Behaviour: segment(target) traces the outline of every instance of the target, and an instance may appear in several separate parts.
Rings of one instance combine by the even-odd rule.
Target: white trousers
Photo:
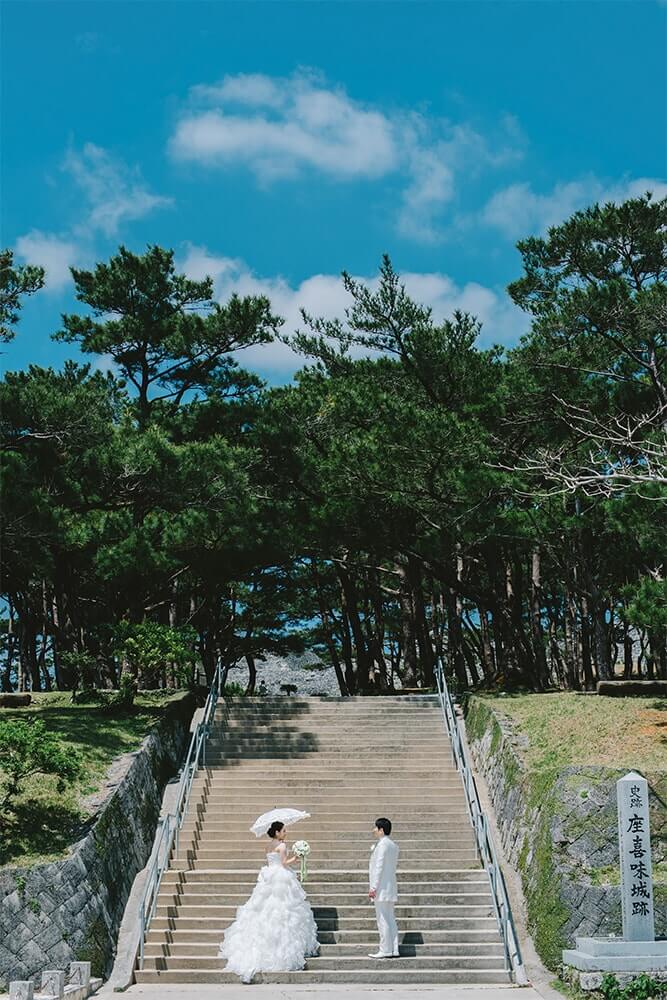
[[[375,907],[377,923],[380,941],[379,950],[383,955],[398,955],[399,951],[398,936],[398,930],[394,912],[395,902],[375,901]]]

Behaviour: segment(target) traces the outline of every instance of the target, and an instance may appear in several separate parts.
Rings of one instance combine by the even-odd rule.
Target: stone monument
[[[667,972],[667,941],[655,942],[652,873],[647,780],[635,772],[630,772],[617,782],[617,799],[623,931],[623,938],[576,938],[576,950],[563,950],[563,964],[584,972],[637,974]],[[589,988],[596,988],[592,982]]]

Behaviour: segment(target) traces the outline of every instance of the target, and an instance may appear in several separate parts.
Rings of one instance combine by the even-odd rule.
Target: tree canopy
[[[192,281],[176,272],[172,252],[152,245],[142,256],[124,249],[90,271],[72,270],[83,312],[65,316],[56,338],[78,343],[83,353],[112,358],[110,375],[68,361],[61,372],[35,367],[6,375],[0,387],[4,490],[4,688],[72,687],[85,667],[85,682],[116,687],[127,673],[142,685],[178,685],[202,668],[209,678],[217,663],[247,662],[253,687],[264,653],[313,649],[335,669],[343,694],[432,686],[436,657],[460,687],[479,685],[585,688],[611,676],[667,677],[665,562],[667,551],[667,351],[666,330],[667,204],[648,196],[580,211],[544,236],[519,242],[523,270],[508,292],[526,314],[526,332],[516,349],[480,348],[478,319],[461,311],[440,322],[410,296],[387,256],[373,289],[344,273],[350,308],[335,320],[304,314],[303,329],[289,340],[305,361],[291,384],[270,389],[235,362],[237,351],[281,335],[281,320],[262,296],[214,302],[211,280]],[[32,287],[17,281],[13,315]]]

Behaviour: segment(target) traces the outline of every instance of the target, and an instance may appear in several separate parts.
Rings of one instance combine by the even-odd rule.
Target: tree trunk
[[[623,627],[623,643],[624,665],[624,679],[631,679],[633,668],[633,645],[629,627],[627,621],[624,620]]]
[[[399,578],[399,589],[400,623],[402,642],[403,666],[402,682],[404,687],[411,688],[417,687],[418,680],[417,669],[417,658],[416,627],[413,603],[413,594],[408,575],[405,558],[401,557],[395,563]]]
[[[481,645],[481,652],[484,675],[484,679],[488,682],[492,682],[495,678],[497,672],[493,647],[492,642],[487,610],[480,607],[478,610],[480,623]]]
[[[370,658],[367,648],[359,615],[356,586],[348,570],[338,562],[334,565],[341,585],[341,594],[354,642],[357,671],[357,688],[363,693],[369,689]]]
[[[542,625],[542,600],[541,577],[541,565],[539,548],[535,547],[532,552],[531,563],[531,625],[533,652],[536,668],[536,678],[539,689],[543,690],[549,686],[550,681]]]
[[[580,616],[580,654],[579,658],[582,671],[584,690],[592,690],[595,688],[595,679],[593,671],[591,652],[590,629],[590,620],[588,600],[586,596],[582,596],[580,602],[581,611]]]
[[[35,692],[40,692],[42,689],[40,672],[36,652],[36,631],[32,617],[26,614],[20,614],[18,622],[19,652],[22,668],[22,674],[25,682],[29,677],[30,689]]]
[[[435,686],[434,659],[434,652],[432,643],[430,639],[425,609],[425,602],[423,590],[422,571],[416,560],[410,558],[409,567],[412,582],[413,606],[415,618],[415,626],[422,686],[430,689]]]
[[[578,666],[580,661],[576,608],[575,600],[573,595],[568,589],[565,599],[565,646],[566,668],[565,680],[567,689],[572,690],[579,690],[581,686]]]
[[[8,605],[7,647],[7,657],[1,679],[1,690],[4,692],[12,692],[13,688],[11,680],[16,643],[16,638],[14,628],[14,613],[11,598],[8,598]]]
[[[346,696],[350,693],[347,687],[340,660],[334,639],[334,635],[329,610],[325,602],[320,578],[315,560],[311,556],[310,567],[314,585],[320,618],[327,648],[334,668],[340,691],[342,696]]]
[[[249,672],[248,683],[246,687],[245,694],[247,696],[253,696],[255,692],[256,682],[256,665],[254,656],[250,653],[246,653],[245,657]]]
[[[448,587],[448,602],[447,606],[448,618],[448,655],[450,675],[456,677],[457,682],[461,689],[466,689],[469,685],[468,677],[463,650],[462,605],[458,589],[462,576],[462,565],[460,551],[460,547],[457,542],[454,557],[455,575],[457,587]]]

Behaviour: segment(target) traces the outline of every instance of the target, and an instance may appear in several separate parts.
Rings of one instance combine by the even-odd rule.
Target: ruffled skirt
[[[226,970],[236,973],[243,982],[250,982],[256,973],[297,971],[304,968],[306,957],[317,954],[318,948],[316,924],[304,891],[295,874],[281,865],[268,865],[260,870],[257,883],[248,901],[238,908],[235,920],[225,932],[218,957],[227,959]]]

